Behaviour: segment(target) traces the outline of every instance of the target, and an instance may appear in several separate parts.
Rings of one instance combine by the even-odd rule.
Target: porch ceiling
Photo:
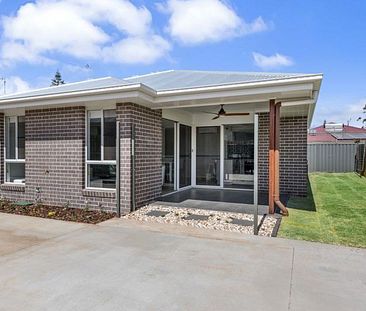
[[[251,103],[225,104],[225,110],[230,113],[233,112],[246,112],[250,114],[247,116],[234,116],[226,117],[224,116],[212,122],[213,114],[218,112],[220,108],[220,104],[205,106],[201,106],[178,108],[171,108],[163,109],[163,117],[177,121],[185,121],[192,124],[197,122],[211,124],[226,124],[233,123],[252,122],[254,113],[269,112],[269,106],[268,102],[260,102],[258,103]],[[281,110],[281,116],[287,117],[294,116],[308,116],[310,109],[309,104],[301,104],[303,105],[289,106],[284,106]]]

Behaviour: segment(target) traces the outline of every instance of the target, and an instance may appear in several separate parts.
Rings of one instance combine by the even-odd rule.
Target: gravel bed
[[[245,226],[231,223],[234,220],[246,220],[245,223],[251,222],[253,224],[253,215],[250,214],[225,212],[175,207],[160,205],[148,205],[140,209],[123,217],[123,218],[141,221],[164,223],[178,224],[186,226],[191,226],[199,228],[203,228],[226,231],[237,232],[248,234],[253,234],[253,225]],[[260,225],[259,235],[264,236],[271,236],[277,220],[275,217],[266,215],[262,221],[263,215],[258,215],[258,222]],[[192,215],[196,215],[209,216],[207,220],[184,219],[187,217]],[[165,216],[150,216],[146,214],[153,211],[168,212]]]

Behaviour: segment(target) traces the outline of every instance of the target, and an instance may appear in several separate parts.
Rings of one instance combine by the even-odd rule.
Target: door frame
[[[163,117],[166,119],[174,122],[175,126],[174,130],[175,132],[174,158],[175,164],[174,189],[175,190],[164,195],[168,195],[174,192],[191,188],[216,189],[223,189],[241,191],[254,191],[252,189],[224,188],[224,149],[225,145],[224,138],[224,128],[225,124],[248,124],[249,122],[233,122],[221,124],[211,124],[203,123],[201,124],[185,122],[181,122],[174,118]],[[203,127],[206,126],[218,126],[220,130],[220,185],[216,186],[210,185],[197,185],[196,180],[196,139],[197,127]],[[179,156],[180,134],[180,124],[182,124],[191,127],[191,184],[184,187],[179,187],[179,175],[180,165]],[[254,125],[254,145],[255,150],[258,150],[258,118],[254,112],[252,122],[249,123]],[[258,172],[254,171],[254,185],[258,184]],[[254,164],[258,163],[258,152],[254,152]]]

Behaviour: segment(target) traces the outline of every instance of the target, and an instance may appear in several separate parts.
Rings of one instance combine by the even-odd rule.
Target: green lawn
[[[288,203],[290,216],[282,218],[280,229],[278,236],[288,238],[360,247],[366,247],[366,178],[357,175],[353,173],[310,173],[309,178],[310,183],[308,197],[304,198],[292,198]]]

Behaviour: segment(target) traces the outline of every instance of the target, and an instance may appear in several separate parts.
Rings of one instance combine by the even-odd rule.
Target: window
[[[87,181],[87,187],[96,188],[110,188],[115,189],[116,185],[116,115],[115,110],[101,110],[97,111],[89,111],[87,124],[88,128],[87,151],[86,171]]]
[[[5,122],[5,181],[15,183],[25,183],[25,116],[14,116],[12,117],[6,117]]]

